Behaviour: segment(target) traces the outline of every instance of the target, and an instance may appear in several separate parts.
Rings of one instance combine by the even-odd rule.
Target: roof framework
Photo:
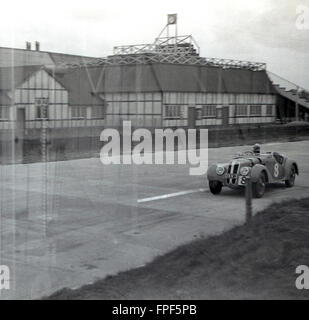
[[[92,63],[88,63],[85,65],[117,65],[140,64],[160,63],[181,64],[197,65],[218,67],[227,68],[247,69],[248,70],[257,71],[266,70],[266,64],[258,62],[246,61],[231,59],[212,58],[206,57],[200,57],[189,45],[183,48],[178,46],[176,52],[169,46],[160,50],[152,44],[148,45],[134,45],[130,46],[116,47],[114,51],[116,54],[105,58],[101,58]],[[65,66],[78,66],[74,64],[67,65]]]
[[[153,54],[184,55],[199,55],[199,48],[194,38],[190,35],[186,35],[184,36],[178,36],[157,38],[153,44],[132,45],[118,46],[114,47],[113,51],[114,55],[139,54],[149,54],[149,53]]]
[[[117,65],[140,64],[162,63],[177,64],[182,64],[210,66],[225,68],[231,68],[244,69],[256,71],[266,70],[266,64],[258,62],[244,61],[232,59],[227,59],[200,57],[200,49],[194,38],[190,35],[178,35],[177,30],[177,14],[168,15],[168,22],[154,42],[150,44],[116,46],[113,51],[113,55],[103,58],[97,60],[92,63],[87,63],[87,65]],[[175,31],[174,35],[170,36],[170,31],[171,27]],[[165,33],[166,31],[166,36],[161,36]]]
[[[230,59],[210,58],[206,58],[198,56],[192,55],[170,54],[166,54],[146,53],[144,54],[136,54],[118,55],[110,56],[96,63],[96,65],[106,64],[107,65],[115,65],[138,64],[160,63],[183,64],[198,65],[219,67],[226,68],[249,69],[247,70],[257,71],[266,70],[266,64],[264,63],[245,61]]]

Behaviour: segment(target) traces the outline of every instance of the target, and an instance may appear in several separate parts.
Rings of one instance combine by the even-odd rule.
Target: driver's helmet
[[[260,144],[255,144],[253,147],[253,153],[256,154],[260,154],[261,148]]]

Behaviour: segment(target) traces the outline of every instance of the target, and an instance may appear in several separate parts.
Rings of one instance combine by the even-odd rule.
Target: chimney
[[[27,40],[26,45],[26,50],[31,50],[31,42],[28,42]]]
[[[36,51],[40,51],[40,42],[36,41],[35,42],[35,49]]]

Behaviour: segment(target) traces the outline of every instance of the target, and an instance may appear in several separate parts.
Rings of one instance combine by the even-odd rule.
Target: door
[[[196,115],[196,111],[195,106],[193,107],[188,107],[188,128],[190,129],[194,129],[195,127]]]
[[[228,106],[224,106],[223,108],[222,106],[222,125],[227,126],[229,125],[229,108]]]

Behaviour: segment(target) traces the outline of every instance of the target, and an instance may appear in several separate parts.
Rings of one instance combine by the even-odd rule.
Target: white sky
[[[9,0],[1,4],[0,19],[0,46],[25,48],[25,41],[40,41],[42,50],[103,57],[112,53],[113,46],[129,44],[151,43],[163,28],[166,23],[166,14],[171,13],[178,13],[178,34],[192,34],[200,46],[202,56],[240,59],[264,62],[268,63],[268,69],[304,87],[309,89],[309,30],[297,30],[296,25],[296,11],[297,5],[302,4],[309,7],[309,0],[199,0],[195,1],[169,0],[126,0],[82,0],[60,0],[46,1],[29,0],[25,1]]]

